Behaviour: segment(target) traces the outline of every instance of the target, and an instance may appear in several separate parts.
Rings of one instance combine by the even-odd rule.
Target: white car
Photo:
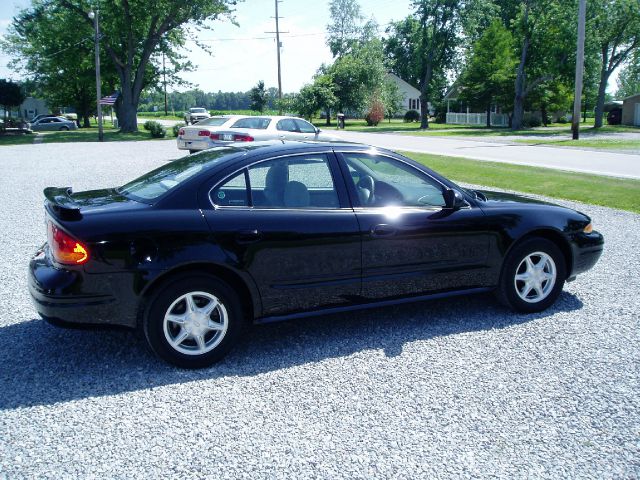
[[[210,118],[210,113],[204,108],[196,107],[194,108],[190,108],[188,112],[185,113],[184,118],[186,124],[189,125],[190,123],[193,124],[200,122],[205,119]]]
[[[300,118],[287,116],[216,116],[203,121],[194,126],[181,128],[177,138],[178,149],[187,150],[191,153],[235,142],[247,142],[271,140],[295,140],[302,141],[307,140],[327,142],[339,140],[336,138],[326,134],[310,123]]]

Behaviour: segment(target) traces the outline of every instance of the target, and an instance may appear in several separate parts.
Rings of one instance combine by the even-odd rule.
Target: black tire
[[[69,127],[64,126],[59,129],[61,131],[69,131]]]
[[[189,154],[194,154],[199,152],[199,150],[189,150]]]
[[[496,295],[500,302],[514,311],[528,313],[540,312],[546,309],[556,301],[562,290],[566,279],[566,260],[560,248],[550,240],[538,237],[531,237],[514,246],[505,259],[503,265],[499,284]],[[554,269],[555,278],[552,284],[548,284],[549,280],[542,280],[537,286],[540,290],[531,289],[527,297],[528,282],[521,280],[516,280],[516,275],[522,277],[528,274],[527,257],[530,257],[532,264],[539,268],[544,264],[545,268],[540,270],[540,276],[549,276]],[[548,262],[543,255],[548,256],[553,262]]]
[[[182,368],[202,368],[210,366],[224,357],[236,343],[242,334],[246,324],[241,303],[238,296],[226,283],[215,277],[203,274],[189,274],[175,277],[153,294],[147,306],[143,321],[143,330],[147,341],[152,351],[167,362]],[[201,317],[193,319],[191,317],[181,325],[170,321],[165,322],[165,315],[172,312],[174,317],[187,316],[187,300],[179,300],[189,294],[196,307],[205,308],[209,303],[201,304],[209,299],[205,295],[214,296],[221,308],[217,307],[209,316],[196,311]],[[202,334],[202,318],[213,321],[218,325],[226,324],[226,331],[209,330]],[[192,334],[197,327],[204,346],[212,349],[198,353],[199,346]],[[188,335],[176,348],[170,343],[167,335],[177,341],[183,335]],[[226,322],[222,322],[223,312],[226,312]],[[221,333],[220,337],[215,336]]]

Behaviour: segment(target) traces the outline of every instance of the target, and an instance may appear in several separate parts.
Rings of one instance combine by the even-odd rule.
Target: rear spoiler
[[[46,204],[53,213],[61,219],[70,220],[77,220],[81,218],[80,207],[71,197],[72,191],[72,187],[46,187],[43,192],[47,201]]]

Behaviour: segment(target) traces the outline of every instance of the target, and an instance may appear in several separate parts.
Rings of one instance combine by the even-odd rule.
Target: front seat
[[[303,183],[296,181],[291,181],[286,184],[284,195],[284,203],[285,207],[299,208],[304,207],[308,207],[310,204],[310,195],[307,187]]]
[[[288,180],[288,169],[286,164],[282,162],[277,162],[270,167],[266,174],[264,194],[267,206],[274,207],[280,207],[284,205],[284,196],[285,190]]]

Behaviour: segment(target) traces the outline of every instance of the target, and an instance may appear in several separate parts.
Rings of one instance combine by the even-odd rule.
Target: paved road
[[[640,215],[584,204],[561,202],[589,214],[608,240],[604,254],[595,269],[567,285],[556,306],[538,315],[517,315],[502,308],[489,296],[445,300],[257,327],[220,365],[199,371],[184,371],[169,367],[148,353],[137,335],[120,331],[57,330],[37,318],[26,289],[26,266],[33,251],[45,241],[42,187],[71,185],[78,190],[118,185],[176,156],[174,142],[146,141],[142,142],[0,146],[3,170],[0,180],[0,266],[0,474],[0,479],[61,478],[209,478],[224,479],[347,478],[351,479],[480,478],[637,478],[640,474],[640,385],[638,381],[640,294]]]
[[[332,130],[332,134],[344,140],[365,143],[394,150],[402,150],[460,157],[482,160],[534,166],[611,176],[640,179],[640,155],[544,146],[536,146],[462,139],[454,137],[423,137],[395,134],[368,133]]]
[[[336,130],[332,128],[326,131],[344,140],[368,144],[390,149],[461,157],[480,160],[510,163],[618,177],[640,179],[640,155],[628,153],[615,153],[602,151],[527,145],[513,143],[463,139],[452,137],[421,137],[390,133],[370,133]],[[168,127],[178,122],[170,120],[160,120],[159,122]],[[147,120],[138,120],[142,123]]]

